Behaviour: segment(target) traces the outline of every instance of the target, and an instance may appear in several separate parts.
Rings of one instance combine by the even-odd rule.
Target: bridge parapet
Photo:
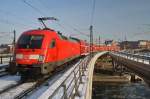
[[[111,54],[121,57],[131,60],[138,62],[140,62],[144,64],[150,64],[150,56],[146,55],[135,54],[131,53],[120,52],[114,53],[111,52]]]
[[[94,65],[97,59],[101,56],[107,52],[101,52],[97,54],[92,58],[92,59],[88,56],[83,59],[79,60],[81,61],[76,64],[76,65],[71,68],[60,78],[51,86],[49,87],[47,91],[42,94],[39,98],[40,99],[75,99],[91,99],[92,93],[92,79],[93,75]]]
[[[103,52],[101,52],[95,55],[91,60],[88,65],[88,69],[87,80],[87,85],[85,97],[84,99],[91,99],[92,95],[92,89],[93,75],[94,67],[96,62],[98,58],[107,53],[109,52],[105,51]]]
[[[49,89],[40,96],[39,99],[64,99],[75,98],[75,96],[80,96],[79,90],[78,90],[80,85],[82,84],[84,79],[86,79],[82,76],[84,76],[86,69],[87,71],[87,67],[86,63],[87,65],[89,58],[89,56],[85,57],[84,59],[82,59],[75,65],[71,68],[63,75],[62,76],[62,77],[57,80],[53,85],[49,87]]]

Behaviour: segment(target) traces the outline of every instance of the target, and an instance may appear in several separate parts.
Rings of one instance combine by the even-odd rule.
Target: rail
[[[71,71],[62,82],[59,86],[60,87],[55,88],[57,89],[55,90],[54,91],[50,96],[49,99],[68,99],[72,98],[71,99],[75,97],[75,96],[79,96],[79,94],[78,90],[79,86],[82,82],[82,78],[83,80],[82,76],[84,76],[84,72],[86,71],[87,65],[89,61],[90,57],[87,57],[83,59],[78,65],[74,67]]]
[[[150,56],[137,54],[130,53],[122,52],[112,53],[111,51],[111,54],[118,55],[116,56],[124,57],[124,58],[132,60],[137,62],[141,62],[145,64],[150,64]]]

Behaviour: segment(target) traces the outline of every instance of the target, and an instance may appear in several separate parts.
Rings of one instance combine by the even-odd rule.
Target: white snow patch
[[[9,63],[3,63],[5,64],[0,64],[0,68],[3,67],[8,67]]]
[[[28,83],[24,83],[12,89],[7,92],[4,93],[0,95],[0,99],[13,99],[18,95],[24,91],[30,88],[35,84],[37,84],[35,82],[32,82]]]
[[[8,76],[0,77],[0,91],[4,89],[9,86],[16,84],[18,84],[16,83],[20,80],[20,76],[9,76],[11,75]]]

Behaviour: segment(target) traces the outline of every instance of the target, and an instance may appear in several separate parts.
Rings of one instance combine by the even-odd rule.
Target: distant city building
[[[146,40],[139,40],[139,48],[145,49],[149,49],[150,47],[150,41]]]
[[[146,40],[140,40],[136,41],[126,41],[120,42],[120,44],[119,45],[122,50],[127,49],[150,49],[150,41]]]
[[[105,45],[110,46],[112,45],[113,41],[114,40],[105,40],[104,44],[105,42]]]
[[[112,40],[105,40],[105,42],[104,42],[106,46],[115,46],[119,44],[115,41],[113,40]]]
[[[128,49],[138,49],[139,47],[139,42],[137,41],[122,41],[124,42],[120,42],[120,45],[119,43],[121,50]]]
[[[13,45],[11,44],[1,44],[0,47],[0,53],[12,53],[13,51]]]

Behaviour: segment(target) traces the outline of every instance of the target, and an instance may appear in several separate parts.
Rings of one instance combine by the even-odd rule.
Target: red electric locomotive
[[[43,74],[47,74],[54,70],[54,68],[63,64],[66,62],[78,57],[82,54],[83,54],[83,51],[80,50],[80,47],[84,47],[80,45],[80,41],[72,38],[68,38],[59,33],[57,33],[54,31],[49,29],[47,30],[33,30],[24,32],[19,39],[17,43],[15,52],[16,54],[16,64],[17,62],[18,69],[21,73],[23,72],[30,71],[35,73],[35,72]]]
[[[60,33],[53,30],[52,29],[44,28],[45,29],[32,30],[24,32],[20,37],[16,45],[15,53],[16,55],[16,64],[19,72],[24,75],[31,74],[43,74],[41,75],[49,74],[55,69],[65,63],[76,58],[82,56],[80,55],[88,52],[86,50],[85,52],[86,46],[84,42],[74,38],[68,38],[64,36]]]

